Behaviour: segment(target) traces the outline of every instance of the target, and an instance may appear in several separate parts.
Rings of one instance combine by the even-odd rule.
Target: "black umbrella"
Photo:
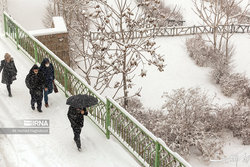
[[[90,107],[97,104],[98,103],[98,99],[93,96],[85,94],[80,94],[72,96],[67,99],[66,104],[76,108],[83,108]]]

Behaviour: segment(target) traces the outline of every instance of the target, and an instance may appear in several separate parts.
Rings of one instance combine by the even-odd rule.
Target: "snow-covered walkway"
[[[49,102],[50,108],[46,109],[43,105],[43,114],[33,110],[30,107],[30,96],[28,90],[25,85],[25,78],[33,64],[27,57],[17,50],[15,45],[8,40],[1,34],[0,41],[0,59],[3,59],[4,53],[9,52],[14,58],[15,63],[18,70],[18,76],[16,81],[12,85],[13,98],[9,98],[7,95],[6,85],[0,84],[0,127],[10,128],[11,127],[18,127],[18,121],[26,119],[48,119],[50,122],[50,134],[46,135],[0,135],[0,166],[3,167],[136,167],[140,166],[134,158],[114,139],[107,140],[105,136],[89,119],[85,117],[85,121],[81,136],[83,148],[82,152],[77,151],[73,138],[73,133],[66,115],[69,107],[65,104],[66,98],[62,92],[56,94],[54,93],[49,96]]]

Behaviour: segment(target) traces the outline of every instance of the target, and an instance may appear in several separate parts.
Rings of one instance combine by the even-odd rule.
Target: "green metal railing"
[[[176,153],[170,150],[161,139],[157,138],[133,117],[123,108],[116,102],[112,98],[107,97],[107,103],[109,107],[109,111],[108,115],[110,116],[110,122],[106,125],[111,126],[106,130],[116,138],[120,141],[124,141],[122,143],[130,152],[134,152],[135,156],[139,157],[150,166],[161,167],[190,167],[190,165]]]
[[[112,99],[108,97],[105,99],[100,95],[82,79],[82,78],[45,46],[29,33],[4,11],[4,24],[5,36],[12,40],[20,50],[26,54],[33,62],[40,63],[45,58],[49,58],[55,69],[55,78],[60,89],[64,92],[66,97],[77,94],[88,94],[94,96],[99,99],[99,103],[95,107],[91,107],[89,117],[106,135],[109,140],[111,134],[144,166],[159,167],[192,167],[185,160],[180,157],[177,153],[173,152],[167,147],[163,141],[156,137],[142,125],[124,109]]]

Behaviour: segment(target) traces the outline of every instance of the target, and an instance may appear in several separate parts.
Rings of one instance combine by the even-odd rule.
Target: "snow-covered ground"
[[[0,84],[0,126],[8,128],[15,127],[18,125],[18,121],[21,121],[25,119],[48,119],[50,122],[50,135],[0,135],[0,166],[4,167],[4,162],[6,167],[81,167],[79,166],[94,167],[106,166],[115,167],[138,167],[139,165],[133,157],[119,144],[113,139],[107,140],[105,136],[90,120],[85,117],[85,125],[83,128],[81,137],[83,148],[82,152],[77,151],[73,138],[73,133],[68,120],[67,115],[68,106],[66,104],[66,98],[62,92],[55,94],[54,93],[49,96],[49,100],[50,108],[46,109],[43,107],[43,113],[41,113],[34,111],[30,108],[30,95],[28,90],[25,85],[25,78],[33,64],[31,62],[28,58],[19,51],[17,51],[15,45],[1,35],[0,40],[0,55],[4,55],[5,52],[9,52],[14,58],[18,71],[18,77],[12,86],[13,94],[12,98],[7,97],[6,85]]]
[[[198,67],[194,62],[188,55],[185,44],[186,39],[192,36],[188,36],[186,37],[180,37],[158,38],[156,40],[157,45],[161,47],[158,50],[160,54],[164,54],[165,56],[167,66],[166,67],[164,72],[159,72],[155,67],[150,67],[147,71],[147,76],[143,78],[137,77],[135,80],[137,87],[142,87],[141,95],[142,95],[141,99],[145,107],[154,108],[160,108],[165,100],[161,98],[164,91],[169,91],[183,87],[187,88],[194,87],[200,87],[205,90],[212,95],[216,94],[218,98],[217,98],[216,102],[222,104],[230,102],[234,102],[234,100],[226,97],[221,93],[220,89],[214,82],[211,78],[210,73],[211,69],[204,67]],[[232,60],[235,72],[245,73],[250,80],[250,56],[249,58],[250,48],[249,46],[250,42],[250,35],[246,34],[235,34],[232,38],[232,42],[235,48],[235,54]]]
[[[220,91],[219,87],[216,86],[211,79],[210,74],[211,69],[209,68],[198,67],[187,54],[185,43],[186,39],[191,37],[171,37],[169,38],[159,38],[155,41],[160,47],[158,50],[160,54],[164,54],[165,56],[167,66],[166,67],[164,72],[159,72],[155,67],[151,67],[148,69],[147,76],[143,78],[139,77],[135,79],[135,82],[138,87],[142,87],[141,95],[141,99],[143,103],[146,107],[158,109],[163,105],[164,101],[161,97],[165,91],[169,91],[183,87],[186,88],[195,87],[199,87],[207,91],[212,97],[216,94],[218,98],[216,102],[221,103],[226,103],[234,100],[224,97]]]
[[[158,72],[156,68],[150,67],[152,68],[147,69],[147,77],[143,78],[138,77],[135,82],[138,87],[143,87],[141,94],[142,95],[141,99],[145,107],[152,108],[160,108],[164,101],[161,97],[164,91],[169,91],[183,87],[187,88],[192,87],[200,87],[208,91],[212,95],[216,94],[218,98],[216,102],[221,104],[235,101],[224,96],[223,96],[219,88],[215,85],[211,79],[209,72],[212,69],[206,68],[198,67],[192,60],[188,55],[186,49],[185,42],[187,38],[191,38],[193,36],[189,36],[185,37],[179,37],[157,38],[156,42],[159,47],[158,52],[165,55],[166,63],[167,65],[164,72]],[[233,63],[235,67],[235,71],[238,72],[244,73],[250,78],[250,56],[249,58],[250,48],[249,46],[250,42],[250,34],[235,34],[232,38],[231,42],[235,45],[235,54],[233,58]],[[193,4],[192,0],[164,0],[165,4],[173,7],[178,6],[180,10],[184,17],[185,25],[189,26],[202,24],[202,22],[199,18],[193,11]],[[242,4],[247,5],[250,1],[249,0],[243,0]]]

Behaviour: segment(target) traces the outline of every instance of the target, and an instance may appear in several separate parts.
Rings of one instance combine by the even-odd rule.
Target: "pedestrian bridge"
[[[4,30],[5,34],[1,36],[0,46],[2,51],[1,55],[8,51],[14,58],[18,71],[18,78],[13,85],[13,98],[9,98],[5,97],[4,86],[1,86],[0,107],[0,111],[1,123],[6,127],[8,124],[15,125],[15,120],[30,119],[50,119],[50,135],[21,135],[5,136],[4,140],[8,143],[18,163],[23,163],[25,167],[41,164],[41,166],[66,166],[94,166],[98,167],[103,166],[127,166],[177,167],[192,167],[178,154],[170,150],[161,139],[157,138],[117,103],[111,97],[104,98],[84,81],[85,80],[75,72],[44,45],[31,35],[20,25],[6,13],[4,13]],[[50,108],[43,109],[43,113],[34,112],[30,108],[30,100],[29,93],[24,82],[25,77],[34,63],[40,63],[44,57],[49,58],[55,69],[56,83],[61,90],[59,94],[52,94],[49,96]],[[82,132],[83,153],[79,153],[76,149],[73,140],[73,134],[68,120],[66,115],[68,108],[65,103],[67,97],[76,94],[88,94],[96,97],[99,101],[98,105],[89,109],[90,113],[85,122]],[[15,163],[11,159],[5,163]],[[16,167],[13,164],[9,166]]]

